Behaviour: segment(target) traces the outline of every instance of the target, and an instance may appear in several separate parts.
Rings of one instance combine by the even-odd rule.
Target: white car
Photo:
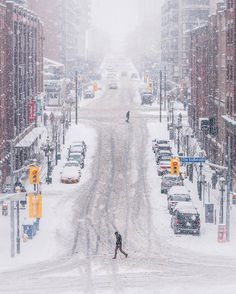
[[[67,167],[74,167],[78,169],[78,170],[81,177],[81,169],[80,164],[76,161],[70,160],[72,161],[67,161],[64,166],[64,168]]]
[[[68,184],[79,183],[81,174],[78,168],[74,166],[65,166],[61,174],[61,182],[64,183]]]
[[[168,192],[167,200],[168,202],[168,209],[171,215],[176,205],[180,204],[178,203],[189,203],[186,205],[191,206],[192,205],[190,193],[184,186],[173,186]],[[187,204],[183,204],[185,205]]]
[[[166,160],[164,161],[160,161],[160,163],[159,163],[157,168],[158,174],[158,176],[161,176],[165,174],[170,173],[171,165],[171,164],[170,160]]]

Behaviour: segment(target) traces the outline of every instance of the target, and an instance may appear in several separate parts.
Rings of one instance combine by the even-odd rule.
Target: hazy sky
[[[115,36],[120,37],[125,35],[129,32],[134,29],[138,22],[137,0],[93,0],[92,21],[93,25],[97,26],[110,33]]]

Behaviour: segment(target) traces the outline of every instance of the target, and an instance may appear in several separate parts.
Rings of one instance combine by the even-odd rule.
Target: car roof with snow
[[[194,205],[192,201],[190,202],[178,202],[175,207],[174,210],[174,211],[178,210],[178,212],[183,213],[188,213],[193,214],[191,213],[197,214],[195,213],[199,214],[198,210],[197,209]]]
[[[165,148],[166,147],[170,148],[170,145],[168,144],[162,143],[164,144],[158,144],[160,148]]]
[[[168,192],[169,195],[179,194],[178,195],[182,194],[187,195],[185,194],[189,195],[190,194],[188,190],[183,186],[173,186]]]

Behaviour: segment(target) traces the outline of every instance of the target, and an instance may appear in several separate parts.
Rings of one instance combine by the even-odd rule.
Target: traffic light
[[[29,176],[30,184],[34,184],[36,185],[40,183],[40,170],[38,166],[31,166],[29,172]]]
[[[179,177],[180,173],[180,162],[179,158],[173,158],[171,161],[171,175],[178,175]]]
[[[94,83],[93,86],[93,92],[94,92],[98,91],[98,87],[97,83]]]

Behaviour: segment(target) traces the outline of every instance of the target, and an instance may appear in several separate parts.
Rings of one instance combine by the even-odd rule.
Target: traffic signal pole
[[[15,217],[14,204],[14,200],[11,200],[10,203],[10,229],[11,235],[10,233],[11,239],[11,257],[15,257]],[[11,139],[10,146],[10,151],[11,149],[10,156],[10,165],[11,183],[11,192],[14,193],[14,149],[13,142]]]
[[[75,103],[76,101],[75,106],[75,121],[77,126],[78,122],[78,73],[76,70],[75,81],[75,99],[76,97],[75,101],[76,99]]]
[[[160,71],[160,124],[162,121],[162,71]]]
[[[227,143],[228,147],[227,155],[228,162],[228,166],[227,183],[227,198],[226,215],[226,240],[229,241],[230,241],[230,207],[231,189],[231,184],[232,178],[231,171],[232,167],[231,162],[231,140],[229,134],[228,137]]]

